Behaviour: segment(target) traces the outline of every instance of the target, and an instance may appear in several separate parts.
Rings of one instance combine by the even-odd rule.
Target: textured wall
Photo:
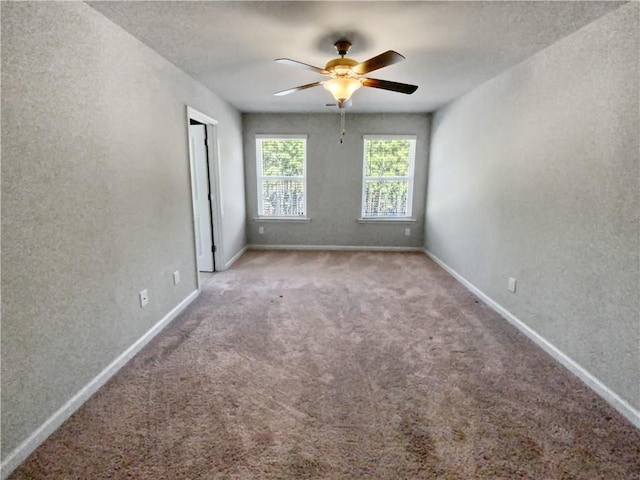
[[[186,103],[220,120],[221,167],[224,190],[224,229],[227,260],[245,245],[244,180],[240,113],[82,2],[2,2],[2,448],[3,458],[71,397],[197,287],[196,278],[187,142]],[[150,304],[142,311],[137,293],[144,288],[149,290]],[[183,281],[174,288],[171,272],[180,269]]]
[[[638,3],[624,6],[589,25],[462,97],[435,115],[432,133],[427,215],[427,248],[476,286],[560,349],[636,408],[640,408],[640,356],[639,187],[639,70]],[[506,290],[508,276],[518,278],[518,292],[514,295]]]
[[[329,114],[243,114],[247,213],[247,227],[249,244],[284,245],[336,245],[417,247],[423,246],[425,190],[427,170],[429,117],[425,114],[346,114],[346,136],[343,144],[339,144],[340,128],[340,116],[337,112]],[[417,222],[413,223],[362,224],[356,221],[361,215],[363,139],[364,134],[417,134],[413,215]],[[307,206],[310,223],[258,223],[253,220],[257,215],[257,194],[255,134],[291,134],[307,134],[307,183],[308,193]],[[411,229],[411,236],[405,236],[403,232],[407,227]],[[264,227],[265,233],[258,235],[258,226]]]

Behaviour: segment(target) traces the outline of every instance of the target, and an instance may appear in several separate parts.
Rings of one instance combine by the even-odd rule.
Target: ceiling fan
[[[363,75],[381,68],[395,64],[406,58],[392,49],[363,62],[359,62],[351,58],[345,58],[351,46],[349,40],[339,40],[334,45],[340,57],[330,60],[323,69],[311,65],[286,58],[279,58],[274,61],[283,64],[298,66],[331,77],[327,80],[304,85],[278,92],[273,95],[281,96],[321,85],[330,92],[338,103],[338,107],[342,109],[351,106],[351,95],[362,86],[382,89],[407,94],[413,94],[419,86],[370,78]]]

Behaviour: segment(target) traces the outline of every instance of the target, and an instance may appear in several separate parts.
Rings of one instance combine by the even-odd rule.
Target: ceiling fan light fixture
[[[352,45],[348,40],[342,39],[334,44],[340,57],[331,60],[322,68],[286,58],[278,58],[275,62],[301,67],[332,78],[325,81],[320,81],[274,93],[274,95],[281,96],[321,85],[332,94],[341,110],[351,105],[351,95],[361,87],[369,87],[407,94],[413,94],[418,87],[414,85],[370,78],[363,76],[371,72],[395,64],[406,58],[392,49],[362,62],[345,57]]]
[[[338,77],[323,82],[323,87],[330,92],[337,102],[344,102],[349,99],[355,91],[362,87],[362,83],[360,79],[352,77]]]

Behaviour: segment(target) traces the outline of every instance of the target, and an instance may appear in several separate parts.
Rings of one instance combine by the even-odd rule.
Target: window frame
[[[413,220],[413,196],[415,173],[415,164],[417,135],[413,134],[370,134],[363,135],[362,146],[362,191],[360,216],[359,220],[365,222],[381,222],[408,221]],[[367,157],[367,151],[366,144],[367,140],[410,140],[409,161],[408,176],[380,177],[366,177]],[[366,202],[366,182],[371,181],[408,181],[407,200],[407,211],[406,215],[400,216],[374,216],[365,214]]]
[[[307,166],[307,145],[308,135],[304,134],[255,134],[256,151],[256,169],[257,183],[256,187],[257,199],[257,215],[256,219],[263,220],[288,221],[304,221],[308,220]],[[263,176],[262,140],[303,140],[303,176]],[[304,215],[264,215],[263,190],[263,182],[265,179],[270,180],[297,180],[302,179],[303,187],[303,197],[304,199],[303,206]]]

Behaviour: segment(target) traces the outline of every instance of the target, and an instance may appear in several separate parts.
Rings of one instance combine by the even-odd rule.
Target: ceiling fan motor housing
[[[336,76],[351,76],[356,75],[352,72],[352,68],[361,62],[348,58],[341,57],[330,60],[326,65],[324,69]]]

